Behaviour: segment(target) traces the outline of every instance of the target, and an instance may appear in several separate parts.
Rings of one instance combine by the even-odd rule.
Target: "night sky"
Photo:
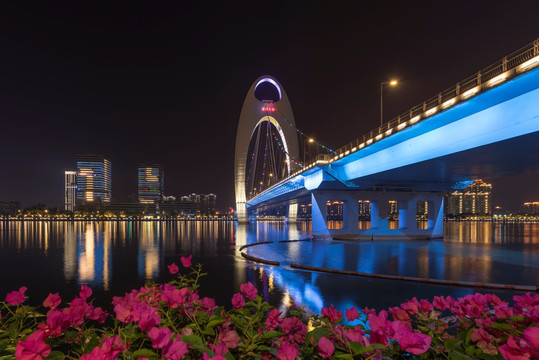
[[[165,194],[179,196],[190,193],[215,193],[221,211],[234,205],[233,167],[236,128],[244,98],[253,81],[261,75],[273,75],[280,81],[289,97],[298,127],[324,144],[336,149],[379,125],[379,82],[392,78],[400,79],[400,86],[384,92],[384,118],[388,120],[442,91],[539,37],[539,2],[477,1],[407,1],[395,2],[292,2],[285,4],[251,1],[241,6],[192,1],[166,5],[153,2],[131,2],[127,5],[19,1],[0,3],[0,108],[2,165],[0,169],[0,200],[17,200],[25,207],[38,203],[63,207],[63,171],[75,169],[77,153],[94,153],[104,155],[112,161],[112,195],[115,200],[124,201],[136,191],[137,164],[143,162],[159,163],[165,167]],[[516,210],[523,201],[539,201],[538,172],[494,180],[494,205]]]

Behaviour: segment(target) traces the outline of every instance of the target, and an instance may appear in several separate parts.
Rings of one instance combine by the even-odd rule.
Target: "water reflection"
[[[363,242],[315,241],[280,242],[308,238],[312,223],[285,224],[281,222],[238,225],[232,222],[200,221],[132,222],[128,221],[30,222],[0,222],[0,273],[17,275],[0,277],[0,295],[20,286],[41,288],[43,298],[53,289],[76,288],[81,284],[89,284],[95,290],[116,295],[122,291],[137,287],[148,281],[167,281],[171,278],[165,266],[173,262],[179,263],[179,256],[194,255],[195,261],[203,263],[208,276],[205,296],[216,297],[218,302],[229,306],[231,297],[245,281],[253,281],[267,300],[284,311],[292,306],[302,306],[311,312],[319,312],[322,307],[332,304],[342,310],[354,305],[360,307],[388,304],[394,307],[396,302],[415,296],[449,295],[460,296],[475,290],[352,277],[296,270],[288,266],[293,263],[370,273],[381,273],[447,279],[532,285],[539,282],[539,224],[531,224],[450,222],[445,225],[444,241],[405,241]],[[282,262],[280,267],[262,266],[248,262],[239,255],[238,249],[243,245],[268,241],[273,244],[249,247],[248,254]],[[507,299],[515,293],[505,292]]]

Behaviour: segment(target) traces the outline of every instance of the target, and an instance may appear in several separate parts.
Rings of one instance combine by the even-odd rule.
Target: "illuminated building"
[[[138,202],[145,204],[155,204],[162,200],[164,189],[164,170],[160,165],[154,164],[141,164],[138,168]]]
[[[364,220],[370,220],[371,212],[370,210],[371,204],[369,200],[359,200],[358,203],[358,213],[359,219]]]
[[[326,205],[327,211],[327,219],[330,220],[342,220],[343,210],[343,202],[341,201],[327,201]]]
[[[0,201],[0,215],[16,215],[20,210],[20,203],[16,201]]]
[[[463,190],[454,191],[448,194],[446,201],[446,215],[456,216],[461,215],[487,215],[491,214],[491,199],[492,185],[484,182],[481,180],[477,180]]]
[[[111,199],[111,162],[101,155],[87,154],[78,155],[77,164],[77,204],[100,203],[98,202],[110,203]]]
[[[196,212],[199,214],[214,215],[215,213],[216,195],[211,193],[206,195],[207,194],[199,194],[191,193],[193,194],[182,196],[180,202],[180,203],[187,204],[196,204]]]
[[[539,202],[527,202],[523,204],[523,213],[527,215],[539,215]]]
[[[77,179],[77,171],[65,171],[65,179],[64,202],[64,210],[72,212],[75,210],[76,201]]]

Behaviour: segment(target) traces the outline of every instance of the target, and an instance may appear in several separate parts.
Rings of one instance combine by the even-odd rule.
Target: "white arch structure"
[[[276,127],[283,142],[283,145],[287,154],[288,164],[287,169],[289,175],[291,172],[291,163],[289,156],[295,159],[299,159],[299,149],[296,129],[288,123],[296,124],[295,123],[289,100],[284,90],[277,80],[270,76],[262,76],[255,81],[250,88],[244,101],[237,130],[235,154],[235,167],[234,171],[235,181],[236,207],[237,219],[239,223],[247,223],[248,219],[246,203],[247,203],[245,184],[248,150],[251,139],[257,126],[263,122],[268,121]],[[266,82],[272,84],[277,89],[280,99],[273,104],[278,111],[279,116],[269,116],[266,112],[262,110],[264,103],[255,97],[255,90],[261,84]],[[286,118],[289,123],[284,122]]]

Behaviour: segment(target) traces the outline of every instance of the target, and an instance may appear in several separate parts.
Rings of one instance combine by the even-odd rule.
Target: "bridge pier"
[[[286,220],[287,223],[296,223],[297,221],[298,204],[297,203],[295,204],[289,204],[288,209],[288,214]]]
[[[392,239],[412,239],[423,238],[427,239],[443,237],[443,192],[400,192],[378,191],[322,191],[314,190],[311,195],[312,203],[312,235],[319,237],[329,237],[339,239],[371,239],[375,240]],[[343,201],[343,226],[339,229],[329,229],[327,225],[327,204],[331,201]],[[371,216],[370,227],[366,229],[360,229],[358,225],[359,200],[370,201]],[[428,218],[426,228],[418,228],[416,218],[418,201],[426,201],[428,205]],[[389,220],[390,201],[397,201],[399,208],[398,215],[399,219],[397,228],[390,229]]]

